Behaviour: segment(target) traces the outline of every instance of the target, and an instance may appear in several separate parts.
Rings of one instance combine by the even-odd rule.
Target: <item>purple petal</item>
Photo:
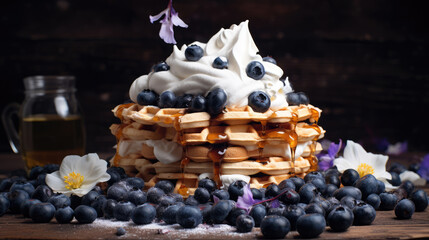
[[[419,170],[417,172],[420,176],[428,181],[429,181],[429,154],[427,154],[423,159],[423,161],[421,162]]]
[[[256,203],[258,203],[258,201],[254,199],[253,200],[253,195],[251,191],[250,186],[248,183],[243,189],[243,196],[239,196],[237,200],[237,205],[235,205],[239,208],[241,208],[247,211],[250,211],[250,208]]]
[[[329,148],[328,151],[329,157],[330,155],[332,159],[336,157],[336,156],[340,150],[342,145],[342,140],[340,139],[338,144],[336,144],[333,142],[331,143]]]
[[[174,25],[175,26],[179,26],[185,28],[189,27],[188,26],[187,24],[183,22],[184,21],[180,19],[177,12],[172,8],[171,15],[171,20]]]
[[[149,15],[151,16],[149,16],[151,24],[152,23],[153,23],[158,20],[164,15],[167,16],[163,19],[167,18],[168,12],[169,12],[169,8],[164,9],[162,12],[161,12],[158,14],[154,16]]]
[[[276,208],[280,207],[280,203],[278,199],[274,199],[274,200],[270,202],[270,207],[272,208]]]
[[[175,44],[177,43],[174,37],[173,25],[171,21],[164,19],[162,21],[161,19],[162,26],[161,24],[161,29],[159,33],[160,38],[164,40],[166,43],[171,44]]]
[[[218,203],[220,200],[217,196],[213,195],[213,198],[214,204]]]
[[[324,171],[328,169],[333,166],[333,161],[319,161],[319,169]]]

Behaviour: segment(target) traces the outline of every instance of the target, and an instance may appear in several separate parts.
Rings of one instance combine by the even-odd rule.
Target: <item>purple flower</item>
[[[342,146],[342,140],[340,139],[338,144],[335,144],[333,141],[330,145],[328,151],[327,149],[327,153],[321,154],[318,155],[319,163],[319,169],[324,170],[326,170],[333,166],[333,161],[340,150]]]
[[[420,176],[428,181],[429,181],[429,154],[425,155],[422,162],[421,162],[419,170],[417,172]]]
[[[158,20],[163,16],[165,17],[159,22],[162,24],[161,27],[159,34],[160,38],[164,40],[166,43],[171,44],[175,44],[177,43],[174,37],[173,25],[175,26],[179,26],[185,28],[189,26],[183,22],[179,17],[177,12],[176,12],[172,6],[172,0],[170,0],[168,5],[167,8],[158,14],[154,16],[149,16],[151,24]]]
[[[243,189],[243,196],[239,196],[237,200],[237,204],[236,206],[245,210],[248,212],[250,212],[252,206],[260,201],[253,199],[253,195],[250,188],[250,184],[247,184]]]

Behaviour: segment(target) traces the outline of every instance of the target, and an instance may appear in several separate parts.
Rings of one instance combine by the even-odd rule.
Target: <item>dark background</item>
[[[428,146],[429,76],[428,57],[429,44],[427,7],[415,1],[326,1],[242,0],[238,1],[176,0],[173,5],[183,20],[189,25],[188,29],[175,28],[175,36],[179,46],[197,41],[205,42],[222,27],[227,28],[232,24],[248,19],[251,32],[262,56],[270,55],[275,58],[297,91],[307,92],[312,104],[324,110],[319,124],[327,130],[326,138],[336,141],[340,138],[360,141],[371,147],[375,139],[386,138],[389,142],[408,141],[411,151],[428,151]],[[127,99],[129,85],[140,75],[147,74],[153,64],[167,58],[172,50],[172,45],[165,44],[158,36],[160,23],[150,24],[148,15],[155,15],[165,8],[169,1],[116,0],[94,0],[88,1],[52,0],[46,1],[19,0],[0,2],[0,77],[1,81],[0,110],[9,102],[22,102],[24,96],[22,78],[32,75],[74,75],[77,79],[78,97],[86,117],[88,152],[109,152],[116,141],[107,128],[116,121],[110,110]],[[4,130],[0,129],[0,152],[10,152]]]

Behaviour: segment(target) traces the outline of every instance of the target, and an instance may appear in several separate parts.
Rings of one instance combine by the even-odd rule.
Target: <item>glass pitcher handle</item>
[[[5,107],[2,113],[2,120],[5,131],[8,137],[9,143],[14,153],[19,153],[20,146],[20,142],[18,133],[16,125],[14,123],[13,116],[19,117],[19,113],[20,105],[16,103],[11,103]]]

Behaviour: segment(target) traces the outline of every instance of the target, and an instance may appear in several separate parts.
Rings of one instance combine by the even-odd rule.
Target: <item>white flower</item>
[[[104,182],[109,180],[110,176],[107,172],[107,162],[99,158],[97,154],[93,153],[81,157],[76,155],[70,155],[65,157],[62,162],[59,171],[57,171],[47,175],[45,180],[48,186],[55,192],[64,194],[68,196],[72,194],[81,197],[93,189],[98,182]]]
[[[341,173],[348,169],[353,169],[357,171],[361,177],[362,177],[368,174],[371,174],[377,179],[384,182],[387,190],[396,188],[386,181],[391,179],[391,174],[386,171],[386,164],[388,160],[388,156],[383,155],[379,154],[375,154],[366,152],[363,147],[359,144],[352,141],[348,140],[344,152],[343,157],[338,158],[334,160],[334,164]]]

